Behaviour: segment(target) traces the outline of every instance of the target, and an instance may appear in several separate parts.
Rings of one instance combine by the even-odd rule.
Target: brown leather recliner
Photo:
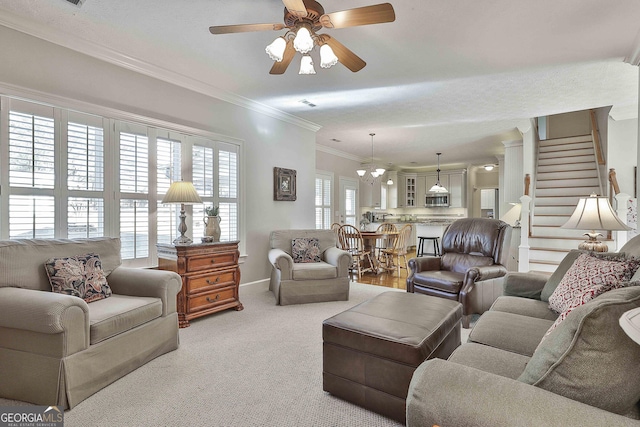
[[[508,224],[497,219],[479,218],[459,219],[447,227],[442,238],[442,255],[438,257],[424,257],[414,258],[409,261],[409,275],[407,279],[407,291],[440,297],[459,301],[463,307],[463,326],[468,329],[471,314],[481,314],[489,308],[491,304],[501,293],[503,276],[507,273],[507,262],[512,229]]]

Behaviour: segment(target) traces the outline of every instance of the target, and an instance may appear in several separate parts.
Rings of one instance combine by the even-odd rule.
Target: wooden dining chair
[[[400,268],[405,268],[408,272],[408,261],[406,257],[413,226],[410,224],[406,224],[399,231],[394,244],[393,248],[384,250],[386,270],[392,270],[396,269],[400,277]],[[401,265],[400,261],[400,257],[403,257],[404,265]]]
[[[339,228],[339,241],[344,243],[344,247],[342,249],[347,250],[352,256],[352,263],[350,267],[350,271],[357,271],[358,279],[360,279],[363,272],[372,271],[371,266],[376,264],[372,263],[370,251],[364,251],[364,245],[362,236],[359,230],[355,227],[346,223]],[[365,266],[365,261],[368,261],[369,268]]]
[[[386,236],[376,240],[375,255],[381,262],[385,261],[385,257],[384,250],[392,249],[394,245],[396,236]],[[397,233],[397,228],[395,224],[389,223],[382,223],[377,228],[376,232],[381,233],[392,232]]]

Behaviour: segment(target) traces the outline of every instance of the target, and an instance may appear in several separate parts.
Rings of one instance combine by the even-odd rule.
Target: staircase
[[[567,252],[578,247],[579,243],[585,240],[585,230],[576,230],[559,228],[569,219],[577,204],[580,197],[588,197],[591,193],[602,194],[592,135],[579,136],[546,140],[539,143],[536,179],[533,192],[534,196],[532,206],[531,232],[529,240],[530,252],[530,270],[535,271],[550,272],[554,271]]]

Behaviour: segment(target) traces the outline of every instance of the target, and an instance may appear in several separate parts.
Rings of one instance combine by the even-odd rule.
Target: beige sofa
[[[336,234],[330,230],[280,230],[272,231],[270,237],[270,249],[268,255],[272,268],[270,284],[270,290],[274,293],[277,304],[282,305],[318,302],[341,300],[348,300],[349,294],[349,266],[351,262],[351,255],[347,252],[336,247]],[[321,255],[321,262],[295,263],[292,256],[292,240],[300,238],[318,238]]]
[[[611,290],[576,308],[543,340],[544,336],[559,315],[549,308],[549,298],[580,253],[572,250],[564,259],[551,277],[529,273],[509,273],[505,279],[504,296],[500,296],[489,310],[482,315],[472,330],[467,343],[457,348],[447,360],[434,359],[421,364],[413,375],[407,400],[407,426],[437,425],[462,427],[543,426],[640,426],[640,383],[637,372],[640,367],[640,346],[630,339],[619,325],[620,315],[640,306],[640,283],[631,279],[624,288]],[[615,257],[638,256],[640,252],[640,236],[627,243]]]
[[[176,295],[181,286],[180,276],[172,272],[121,267],[120,238],[97,238],[70,240],[9,240],[0,242],[0,397],[44,405],[54,405],[70,408],[104,387],[153,359],[178,347],[178,323],[176,309]],[[52,292],[44,265],[48,258],[81,255],[88,253],[98,254],[113,294],[108,298],[88,303],[78,297]]]

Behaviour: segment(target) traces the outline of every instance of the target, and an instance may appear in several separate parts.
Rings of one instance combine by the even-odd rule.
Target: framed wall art
[[[274,167],[274,200],[279,201],[296,201],[296,170]]]

